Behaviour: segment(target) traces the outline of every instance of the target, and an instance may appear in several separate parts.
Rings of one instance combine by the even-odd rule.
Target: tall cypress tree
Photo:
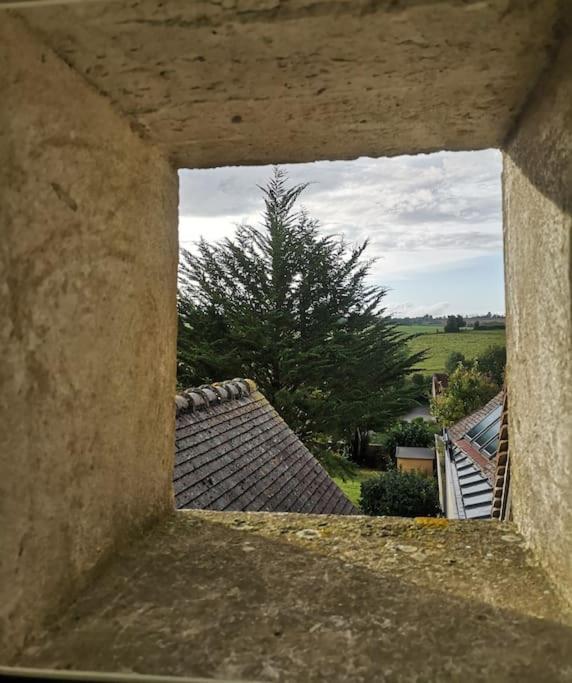
[[[384,314],[382,303],[387,290],[367,283],[371,261],[364,259],[368,241],[352,249],[342,239],[318,234],[318,222],[296,206],[306,184],[289,186],[284,172],[277,168],[263,191],[264,211],[261,226],[240,225],[234,237],[213,245],[201,239],[196,254],[183,250],[180,269],[179,306],[178,384],[188,386],[240,376],[252,378],[290,425],[308,444],[342,441],[350,445],[355,434],[362,435],[370,429],[383,429],[411,405],[411,393],[404,380],[424,355],[407,353],[407,340]]]

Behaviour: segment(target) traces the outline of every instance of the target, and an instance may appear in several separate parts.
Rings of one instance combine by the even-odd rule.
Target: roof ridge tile
[[[239,379],[190,389],[178,393],[173,484],[176,508],[196,508],[218,510],[266,510],[280,512],[310,512],[316,514],[354,514],[358,512],[303,443],[250,380]]]
[[[236,379],[210,384],[205,384],[198,387],[194,387],[183,390],[175,396],[176,412],[177,416],[185,412],[189,412],[193,413],[198,410],[210,410],[211,407],[222,403],[240,399],[249,396],[257,390],[256,384],[252,379],[234,378]]]

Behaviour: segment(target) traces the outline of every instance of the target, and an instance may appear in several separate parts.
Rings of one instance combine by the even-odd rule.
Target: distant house
[[[435,455],[433,449],[420,447],[408,447],[398,446],[396,450],[396,462],[398,470],[407,471],[416,471],[429,476],[433,476],[434,470]]]
[[[435,398],[443,392],[447,388],[448,384],[448,375],[445,373],[436,373],[432,375],[432,397]]]
[[[177,396],[175,460],[173,478],[176,507],[212,510],[294,512],[320,514],[354,514],[358,512],[321,466],[250,380],[236,380],[187,390]]]
[[[448,518],[463,519],[489,519],[493,517],[504,518],[506,511],[503,498],[508,481],[507,472],[508,443],[506,426],[507,414],[504,392],[500,392],[479,410],[464,418],[451,427],[445,430],[443,439],[437,444],[438,474],[441,503]]]

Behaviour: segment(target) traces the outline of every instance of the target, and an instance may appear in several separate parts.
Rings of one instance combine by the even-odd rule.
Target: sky
[[[496,149],[476,152],[439,152],[435,154],[373,159],[364,157],[356,160],[283,165],[292,183],[310,183],[301,198],[301,204],[312,218],[318,219],[322,233],[342,236],[351,244],[369,239],[368,256],[376,259],[370,274],[371,281],[388,289],[385,306],[388,313],[398,316],[465,314],[504,313],[501,190],[501,154]],[[212,242],[234,235],[235,225],[245,222],[256,225],[260,223],[263,204],[261,192],[257,185],[265,185],[273,170],[269,165],[180,171],[179,238],[181,247],[190,249],[201,236]]]

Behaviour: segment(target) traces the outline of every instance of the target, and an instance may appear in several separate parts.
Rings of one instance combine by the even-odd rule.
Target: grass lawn
[[[398,327],[405,334],[417,334],[421,335],[410,342],[410,348],[413,353],[425,349],[429,349],[428,357],[419,366],[422,371],[427,374],[432,374],[436,372],[444,372],[446,359],[452,351],[458,351],[462,353],[468,358],[473,358],[478,355],[492,345],[505,345],[505,329],[474,331],[470,330],[457,333],[436,333],[436,331],[442,332],[442,327],[434,325],[402,325]]]
[[[351,501],[355,506],[359,508],[360,491],[362,482],[367,479],[377,475],[381,472],[377,470],[362,468],[357,469],[355,478],[343,480],[339,477],[335,477],[334,480],[337,485]]]

